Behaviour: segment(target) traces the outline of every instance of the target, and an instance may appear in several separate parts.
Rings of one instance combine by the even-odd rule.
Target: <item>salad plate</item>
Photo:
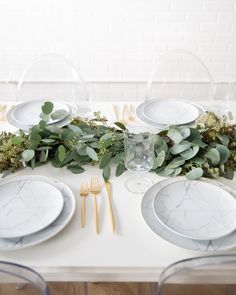
[[[180,235],[191,239],[200,240],[211,240],[220,238],[229,234],[236,229],[236,201],[231,194],[215,185],[211,183],[201,181],[177,180],[160,189],[154,199],[153,205],[157,218],[167,227],[174,232]]]
[[[218,239],[210,240],[200,240],[190,239],[179,235],[175,233],[169,229],[157,218],[153,208],[153,201],[157,194],[162,188],[171,183],[176,181],[176,178],[168,178],[153,185],[144,195],[141,204],[141,212],[145,222],[149,228],[153,231],[154,234],[168,242],[176,246],[190,250],[207,252],[214,251],[222,251],[230,249],[236,247],[236,230],[228,235]],[[236,191],[229,187],[219,182],[213,181],[206,179],[202,178],[201,182],[203,181],[207,183],[212,183],[212,182],[220,188],[228,192],[234,198],[236,198]],[[181,180],[186,180],[186,177],[177,177]]]
[[[38,231],[46,227],[56,219],[62,210],[64,201],[61,192],[53,186],[47,183],[37,180],[29,180],[25,178],[21,180],[15,180],[4,183],[1,182],[0,189],[0,238],[11,238],[28,235]]]
[[[19,181],[27,179],[28,180],[35,180],[43,182],[53,186],[60,191],[63,197],[64,203],[63,209],[55,221],[54,221],[45,228],[35,233],[29,235],[16,238],[0,238],[0,251],[8,251],[17,250],[33,246],[46,241],[50,239],[56,235],[60,232],[67,226],[74,214],[75,210],[75,200],[74,195],[70,188],[64,183],[62,181],[47,177],[38,175],[26,175],[22,176],[12,176],[8,178],[0,180],[3,184],[7,183],[13,179]]]
[[[160,101],[156,100],[154,101],[150,101],[146,103],[143,107],[142,111],[144,116],[149,120],[161,125],[179,125],[188,124],[196,120],[199,116],[199,112],[198,108],[190,103],[181,101],[173,100],[166,100]]]
[[[15,106],[12,110],[11,113],[12,119],[17,123],[26,126],[30,126],[37,125],[41,119],[40,116],[41,112],[41,108],[44,102],[45,101],[38,100],[34,100],[32,101],[28,101]],[[71,110],[69,106],[65,103],[59,102],[53,102],[54,106],[53,112],[54,111],[62,110],[66,111],[66,115],[62,116],[61,118],[53,119],[50,118],[48,125],[51,124],[61,121],[67,117],[68,117],[71,112]]]
[[[157,128],[162,130],[166,128],[170,125],[175,125],[173,124],[161,124],[154,121],[149,118],[146,117],[143,112],[143,108],[149,103],[157,101],[155,100],[151,100],[146,102],[145,102],[139,105],[136,110],[136,114],[139,119],[145,123],[151,126],[153,126],[157,127]],[[200,116],[205,113],[205,109],[201,106],[197,104],[193,103],[190,104],[192,105],[198,109],[199,115]],[[194,125],[195,121],[185,124],[180,124],[183,126],[188,126],[190,127]]]

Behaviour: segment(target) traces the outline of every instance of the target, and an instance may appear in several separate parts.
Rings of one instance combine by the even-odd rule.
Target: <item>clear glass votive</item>
[[[128,130],[124,132],[124,149],[125,153],[124,158],[124,163],[127,169],[135,175],[127,179],[125,185],[127,189],[131,192],[136,193],[144,193],[153,183],[151,179],[147,176],[147,172],[151,170],[153,166],[154,156],[154,144],[155,134],[153,134],[149,128],[142,126],[131,126]]]

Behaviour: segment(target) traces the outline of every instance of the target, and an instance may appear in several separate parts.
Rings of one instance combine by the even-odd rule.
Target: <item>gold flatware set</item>
[[[88,183],[82,183],[80,189],[80,195],[82,199],[81,214],[81,227],[83,228],[85,227],[86,211],[86,198],[91,194],[93,195],[94,205],[94,217],[96,233],[99,234],[100,229],[99,226],[99,215],[97,203],[97,197],[100,193],[101,191],[101,187],[99,183],[98,177],[92,177],[90,183],[90,189]],[[110,220],[112,228],[113,234],[115,231],[115,220],[112,206],[111,193],[111,184],[107,179],[104,183],[108,200],[109,210]]]

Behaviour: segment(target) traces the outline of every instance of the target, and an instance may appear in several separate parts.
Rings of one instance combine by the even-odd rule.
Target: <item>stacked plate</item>
[[[200,106],[186,101],[174,100],[151,100],[145,102],[138,106],[136,110],[137,117],[144,122],[150,125],[163,129],[170,125],[187,125],[191,126],[201,114],[202,114],[206,111]]]
[[[52,237],[62,230],[66,226],[73,216],[75,209],[75,200],[72,192],[63,182],[42,176],[33,176],[28,175],[24,176],[15,176],[1,180],[0,189],[0,251],[13,250],[24,248],[40,243]]]
[[[28,101],[17,105],[8,112],[7,117],[9,123],[20,129],[27,130],[33,126],[38,124],[41,119],[40,117],[42,105],[43,105],[44,101],[40,100],[35,100],[31,101]],[[57,111],[64,110],[63,114],[57,119],[51,120],[47,123],[58,127],[62,127],[69,123],[71,118],[75,112],[74,107],[66,103],[62,102],[53,102],[54,106],[53,111]]]
[[[176,245],[187,249],[201,251],[217,251],[224,250],[236,247],[236,191],[220,183],[206,179],[199,181],[190,181],[183,177],[165,179],[151,187],[145,194],[142,201],[141,210],[145,221],[155,234]]]

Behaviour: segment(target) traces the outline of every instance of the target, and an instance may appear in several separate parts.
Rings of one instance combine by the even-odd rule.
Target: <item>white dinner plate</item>
[[[32,101],[28,101],[15,106],[12,110],[12,119],[19,124],[26,126],[33,126],[38,124],[41,119],[40,117],[41,111],[42,106],[45,101],[39,100],[34,100]],[[49,120],[48,124],[52,124],[61,121],[67,117],[68,117],[71,111],[69,106],[67,104],[60,102],[53,102],[54,106],[53,111],[60,110],[65,110],[68,114],[68,115],[61,119]]]
[[[145,104],[143,108],[143,115],[148,119],[158,124],[165,125],[179,125],[188,124],[196,120],[199,116],[199,110],[195,106],[190,103],[181,101],[171,100],[166,100],[160,101],[156,100],[154,101],[150,101]]]
[[[13,180],[3,184],[2,181],[0,187],[0,238],[12,238],[29,235],[38,231],[44,228],[53,222],[58,217],[62,210],[64,201],[61,192],[53,186],[44,182],[36,180],[29,180],[25,178],[21,180]]]
[[[153,203],[155,213],[161,222],[171,230],[178,234],[191,239],[202,240],[213,240],[228,235],[236,229],[236,201],[231,194],[215,185],[201,181],[179,180],[177,179],[176,181],[166,185],[165,187],[158,191]]]
[[[64,229],[71,219],[75,211],[75,200],[74,195],[70,188],[61,181],[43,176],[23,175],[25,176],[11,176],[8,178],[2,179],[1,182],[5,184],[13,180],[25,180],[26,178],[31,181],[34,180],[38,180],[53,186],[60,191],[63,196],[64,201],[64,205],[62,211],[55,221],[45,228],[33,234],[17,238],[5,239],[7,238],[0,238],[0,251],[6,251],[22,249],[28,247],[41,243],[51,238],[57,234],[63,229]]]
[[[168,178],[153,185],[144,195],[141,205],[141,210],[144,220],[151,230],[157,235],[167,241],[175,245],[186,249],[198,251],[221,251],[231,249],[236,247],[236,231],[235,231],[228,235],[218,239],[205,241],[190,239],[179,235],[175,233],[162,224],[156,215],[153,209],[153,201],[158,191],[167,185],[171,183],[176,181],[176,178]],[[226,186],[221,183],[203,178],[200,180],[209,183],[213,183],[219,187],[219,188],[223,189],[232,195],[232,197],[236,198],[236,191],[231,188]],[[185,180],[185,177],[178,177],[179,180]]]
[[[136,110],[136,114],[139,119],[145,123],[149,125],[154,126],[162,130],[169,126],[168,124],[162,124],[152,121],[154,120],[148,119],[145,115],[144,117],[143,109],[146,105],[152,102],[156,102],[158,100],[151,100],[146,102],[145,102],[139,105]],[[194,106],[198,110],[199,114],[199,116],[205,113],[205,109],[201,106],[197,104],[193,103],[188,103]],[[187,124],[180,124],[182,125],[191,127],[192,126],[195,124],[195,121],[194,121]],[[184,102],[186,101],[182,101],[180,102]]]
[[[70,110],[72,110],[69,116],[68,116],[64,119],[60,121],[50,124],[59,128],[63,127],[67,125],[71,122],[71,119],[77,111],[78,106],[73,105],[69,107],[72,109]],[[13,107],[12,110],[11,108],[7,114],[7,121],[12,125],[19,129],[21,129],[25,131],[29,131],[29,129],[33,126],[27,125],[25,125],[21,124],[15,120],[12,116],[12,113],[14,109]]]

